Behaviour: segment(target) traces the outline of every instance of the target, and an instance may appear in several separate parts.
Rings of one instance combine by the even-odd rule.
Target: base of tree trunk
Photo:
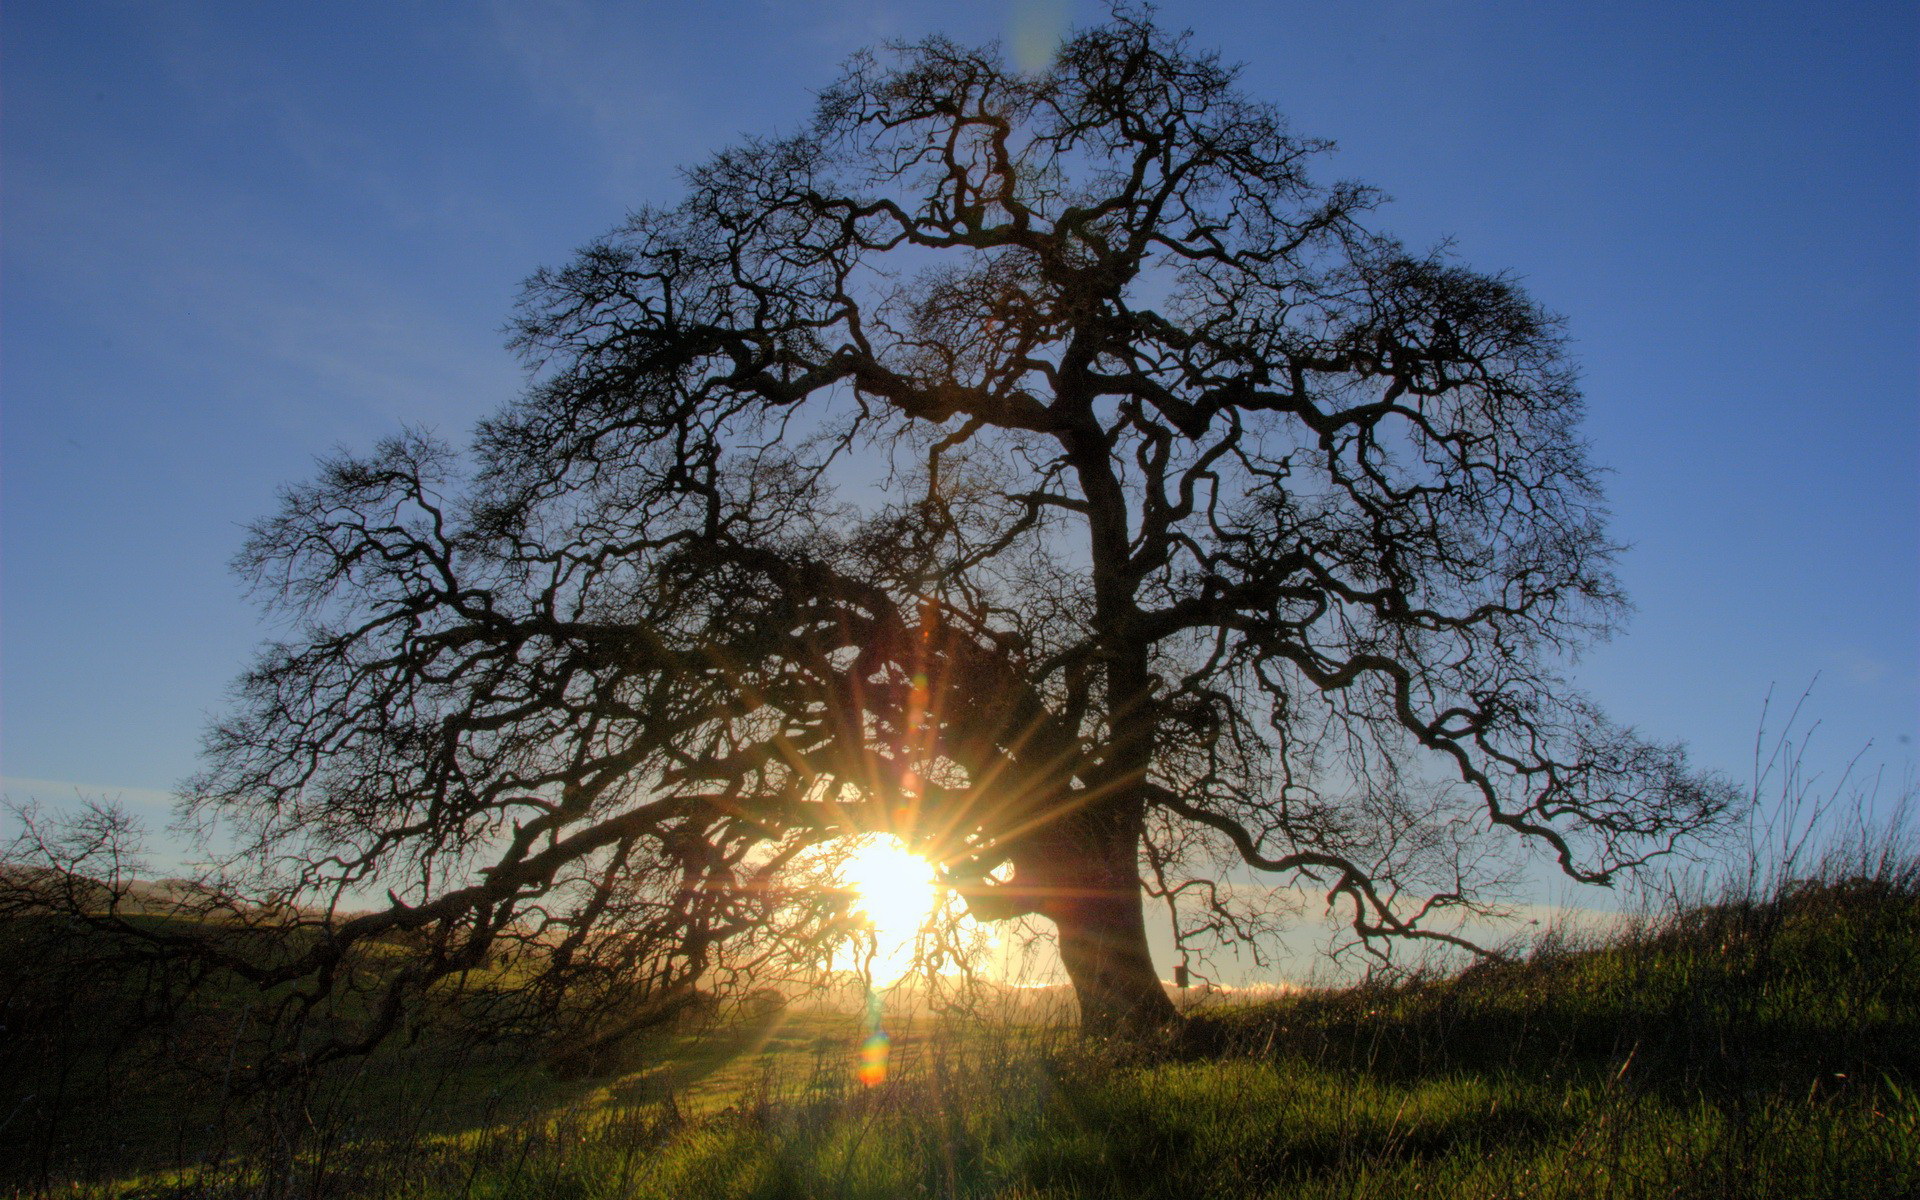
[[[1138,880],[1129,861],[1125,880],[1087,882],[1052,896],[1042,910],[1057,926],[1061,956],[1079,1002],[1083,1032],[1094,1036],[1139,1039],[1160,1036],[1181,1020],[1154,968],[1148,946]]]

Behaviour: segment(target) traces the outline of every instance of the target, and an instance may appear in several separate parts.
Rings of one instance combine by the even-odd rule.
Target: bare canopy
[[[1682,754],[1611,725],[1554,674],[1565,654],[1605,634],[1623,610],[1559,325],[1514,284],[1370,231],[1373,190],[1310,177],[1328,145],[1295,136],[1215,59],[1127,9],[1072,37],[1037,75],[939,38],[854,59],[798,136],[744,142],[691,171],[678,206],[646,210],[529,284],[515,326],[533,383],[480,429],[467,457],[417,433],[330,463],[255,529],[241,562],[272,607],[302,622],[245,676],[235,713],[213,731],[191,804],[249,834],[250,862],[307,903],[374,887],[387,906],[339,921],[271,978],[320,979],[352,944],[407,930],[418,959],[397,989],[472,967],[505,939],[539,939],[556,979],[587,964],[625,986],[668,997],[720,963],[797,946],[782,870],[805,847],[859,831],[892,830],[938,864],[978,918],[1051,921],[1089,1030],[1135,1032],[1174,1017],[1147,950],[1143,894],[1166,900],[1182,935],[1261,931],[1227,878],[1252,871],[1328,893],[1362,937],[1447,937],[1487,861],[1533,844],[1574,879],[1602,882],[1716,818],[1728,793],[1689,772]]]

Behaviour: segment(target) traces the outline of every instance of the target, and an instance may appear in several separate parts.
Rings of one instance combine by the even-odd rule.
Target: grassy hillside
[[[691,1197],[868,1196],[1064,1197],[1071,1196],[1920,1196],[1920,876],[1912,862],[1882,859],[1872,870],[1777,887],[1770,894],[1668,912],[1595,945],[1543,945],[1527,960],[1395,985],[1313,993],[1196,1018],[1180,1043],[1150,1054],[1085,1044],[1061,1028],[986,1024],[898,1029],[890,1079],[869,1089],[853,1079],[854,1017],[768,1013],[716,1033],[664,1035],[637,1050],[630,1069],[592,1080],[560,1081],[508,1046],[454,1055],[430,1044],[396,1047],[329,1079],[294,1107],[217,1110],[206,1094],[161,1102],[131,1074],[132,1108],[101,1098],[99,1115],[122,1125],[68,1138],[30,1162],[31,1141],[5,1129],[15,1194],[135,1196]]]

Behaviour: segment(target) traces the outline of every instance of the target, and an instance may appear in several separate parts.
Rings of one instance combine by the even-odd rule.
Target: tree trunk
[[[1080,1006],[1083,1031],[1094,1036],[1136,1038],[1154,1035],[1175,1025],[1180,1018],[1155,971],[1147,942],[1137,861],[1140,830],[1138,818],[1110,811],[1075,814],[1049,829],[1033,857],[1019,865],[1022,877],[1044,879],[1037,910],[1057,926],[1060,952]]]
[[[1061,956],[1074,986],[1081,1013],[1083,1031],[1092,1035],[1137,1038],[1170,1028],[1179,1017],[1153,967],[1146,938],[1139,887],[1136,880],[1128,891],[1104,891],[1073,898],[1054,909],[1050,914],[1058,929]]]

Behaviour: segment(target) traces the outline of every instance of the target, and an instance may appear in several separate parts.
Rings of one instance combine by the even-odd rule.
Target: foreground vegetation
[[[1717,903],[1677,907],[1587,946],[1545,941],[1524,960],[1196,1015],[1176,1044],[1128,1051],[1082,1041],[1057,1024],[918,1022],[897,1030],[890,1078],[869,1088],[853,1077],[856,1017],[763,1010],[719,1030],[659,1034],[600,1077],[564,1079],[511,1046],[457,1048],[428,1039],[384,1051],[271,1103],[220,1102],[212,1091],[168,1087],[162,1058],[132,1058],[63,1130],[33,1123],[49,1080],[13,1080],[0,1147],[13,1194],[136,1197],[1198,1196],[1908,1196],[1920,1193],[1920,876],[1912,854],[1881,853]]]

